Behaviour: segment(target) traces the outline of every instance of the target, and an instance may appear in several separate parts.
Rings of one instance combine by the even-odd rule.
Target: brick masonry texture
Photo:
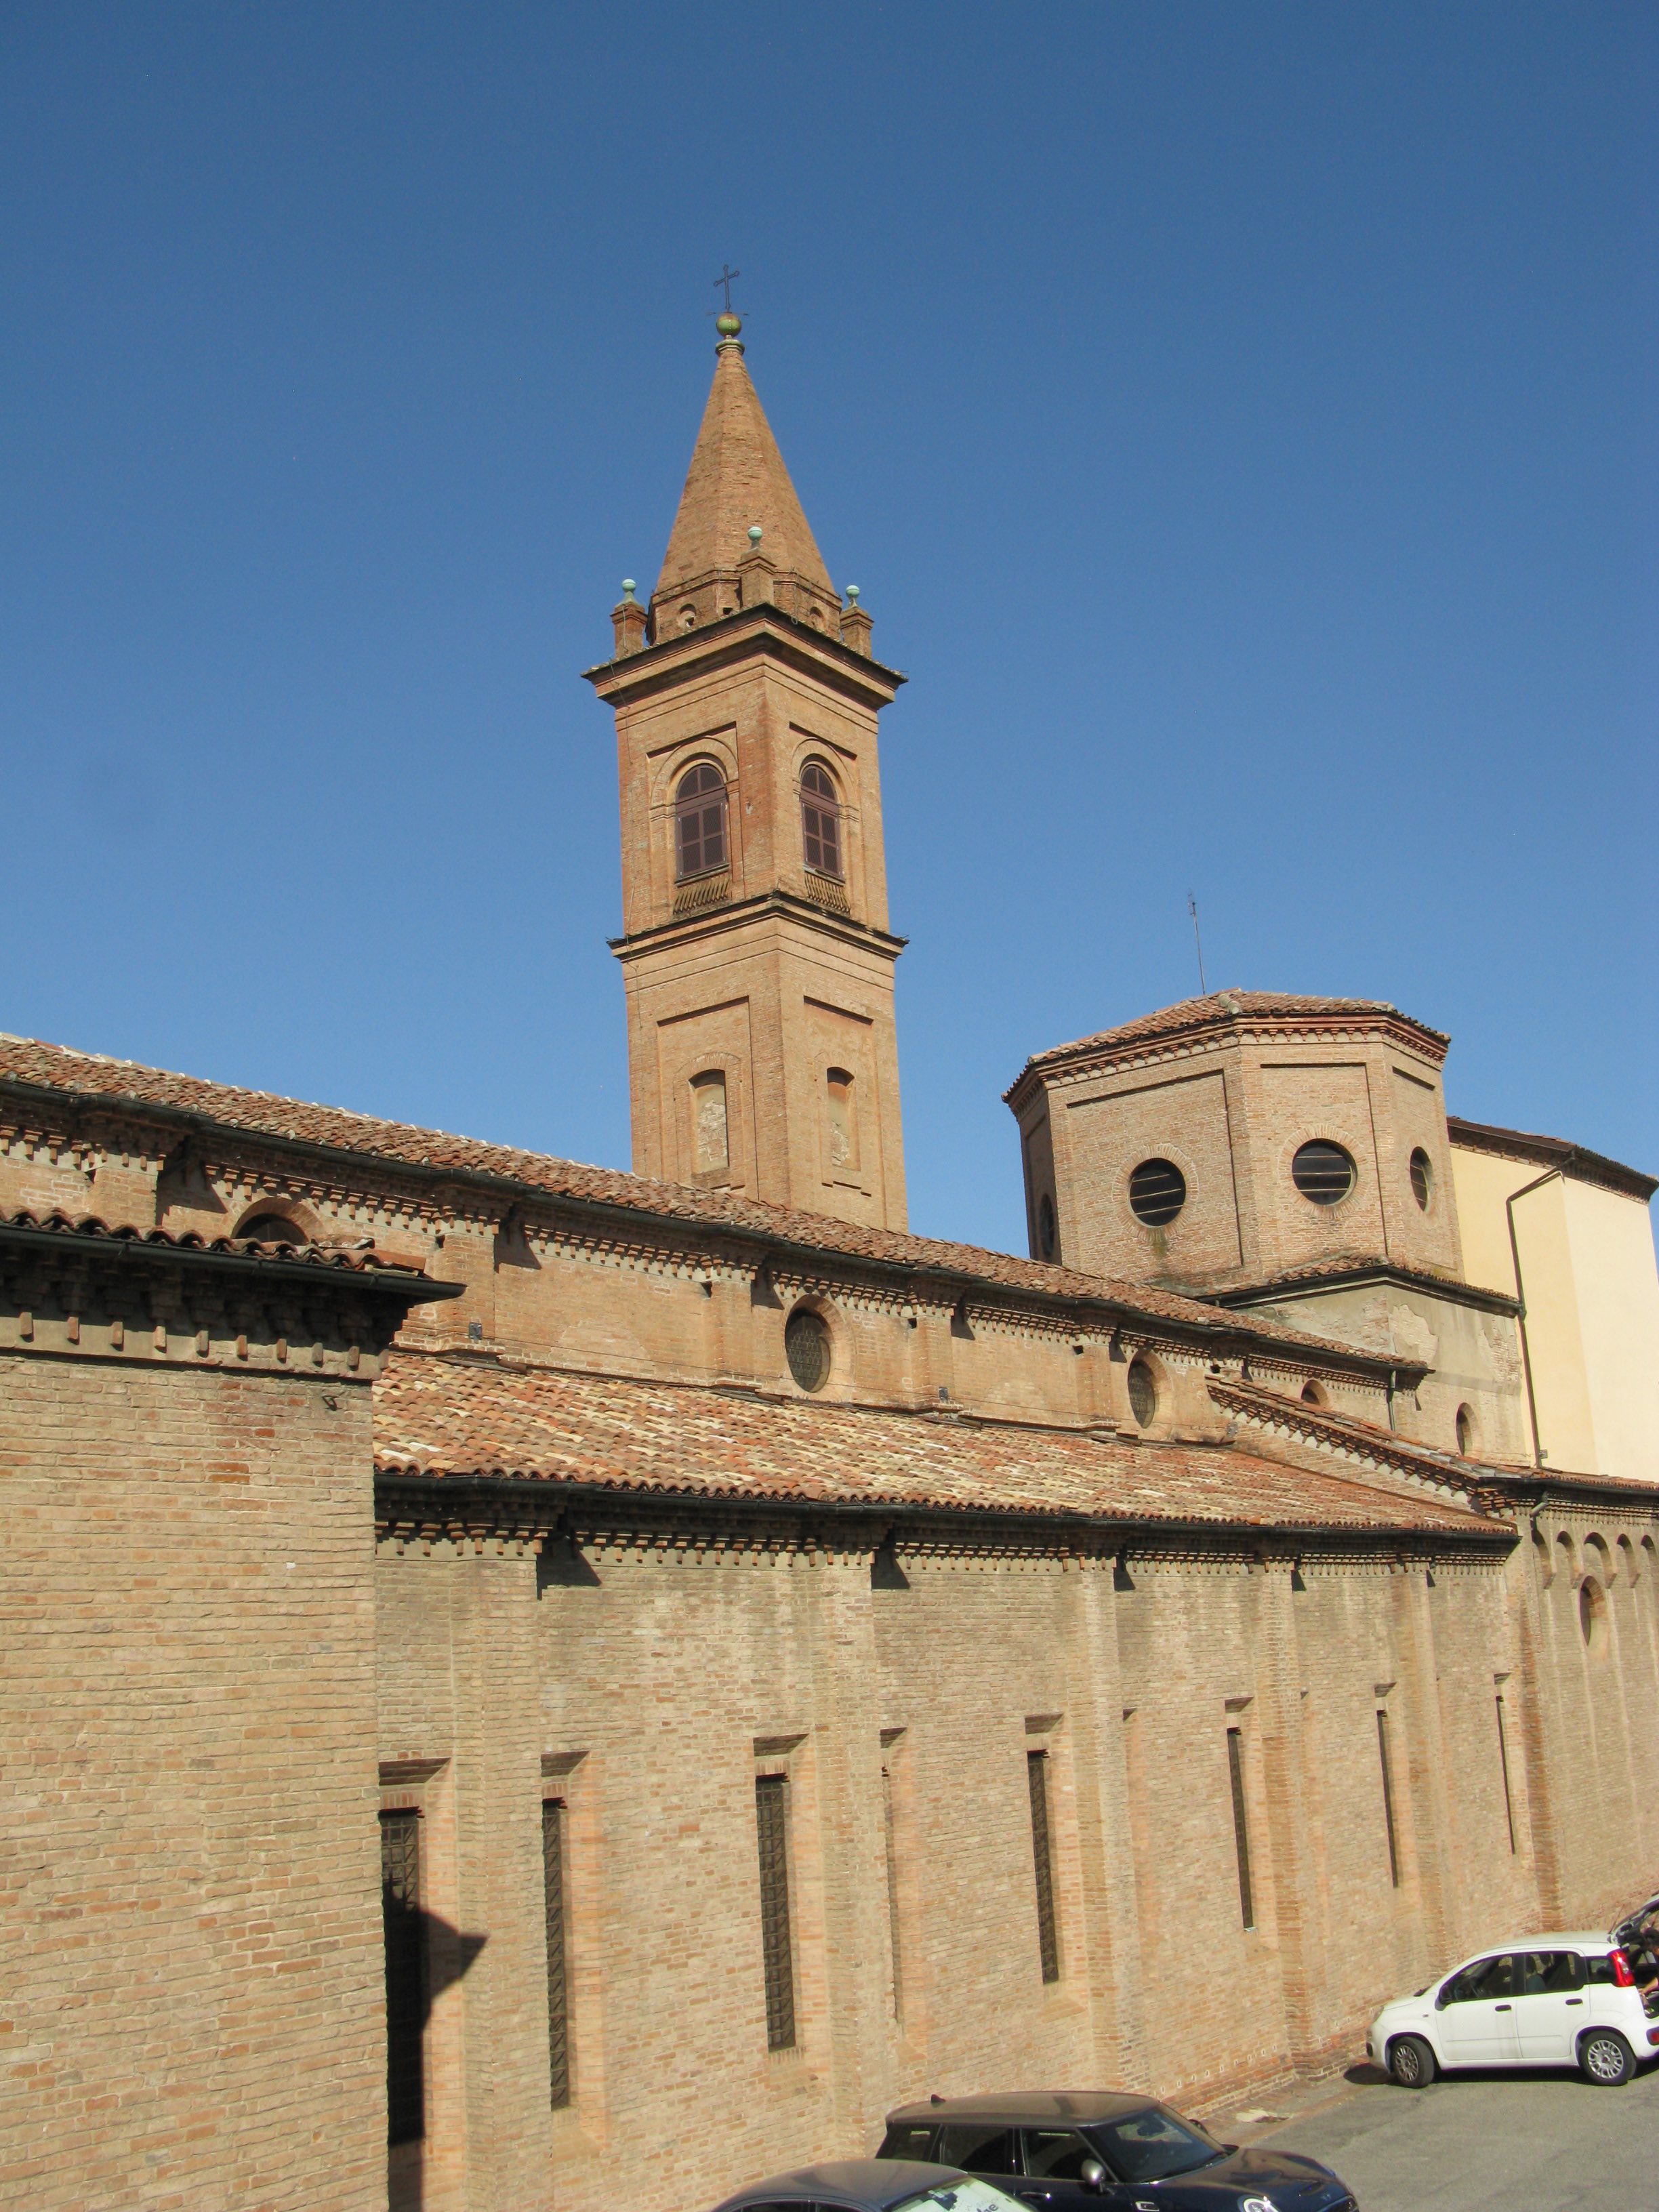
[[[9,1357],[0,1459],[5,1505],[3,1792],[0,1798],[0,2202],[53,2212],[130,2206],[369,2207],[385,2201],[382,1996],[374,1785],[374,1617],[365,1545],[368,1389],[279,1377]]]

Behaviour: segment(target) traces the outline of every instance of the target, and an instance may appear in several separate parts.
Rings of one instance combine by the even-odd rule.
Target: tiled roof
[[[1496,1301],[1512,1310],[1517,1304],[1508,1292],[1468,1284],[1450,1273],[1407,1266],[1384,1253],[1365,1252],[1337,1255],[1295,1267],[1252,1282],[1231,1286],[1217,1294],[1218,1302],[1228,1304],[1268,1292],[1378,1273],[1444,1294],[1472,1291],[1480,1301]]]
[[[1305,1335],[1268,1316],[1240,1317],[1206,1303],[965,1245],[806,1213],[718,1191],[705,1191],[324,1106],[223,1085],[40,1042],[0,1036],[0,1078],[115,1105],[152,1106],[191,1115],[220,1127],[432,1171],[492,1176],[542,1193],[914,1269],[971,1277],[1000,1286],[1055,1297],[1107,1301],[1133,1314],[1231,1337],[1245,1335],[1356,1358],[1348,1348]]]
[[[1011,1092],[1030,1071],[1069,1059],[1163,1038],[1239,1019],[1394,1020],[1418,1031],[1444,1048],[1450,1040],[1384,1001],[1233,989],[1188,999],[1109,1030],[1035,1054],[1027,1062]]]
[[[992,1424],[531,1368],[514,1370],[435,1354],[394,1352],[375,1389],[376,1465],[382,1470],[441,1477],[500,1475],[673,1497],[1060,1514],[1109,1519],[1343,1530],[1492,1531],[1491,1520],[1418,1492],[1295,1466],[1232,1447],[1104,1441],[1080,1432]]]
[[[206,1238],[192,1231],[174,1234],[158,1229],[143,1231],[128,1224],[112,1225],[94,1214],[72,1218],[58,1212],[41,1216],[23,1209],[0,1218],[0,1230],[13,1229],[189,1253],[202,1253],[275,1261],[404,1280],[420,1279],[425,1273],[420,1263],[378,1252],[368,1243],[343,1246],[290,1243],[225,1237]]]
[[[1581,1180],[1599,1183],[1647,1203],[1659,1188],[1659,1179],[1566,1139],[1448,1116],[1448,1133],[1454,1147],[1530,1162],[1570,1172]]]

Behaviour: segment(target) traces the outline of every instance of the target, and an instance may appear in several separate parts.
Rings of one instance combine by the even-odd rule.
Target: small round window
[[[1144,1358],[1137,1357],[1131,1362],[1127,1376],[1127,1391],[1132,1412],[1137,1423],[1143,1428],[1148,1427],[1156,1417],[1158,1402],[1158,1393],[1156,1377],[1151,1365]]]
[[[1038,1210],[1038,1237],[1040,1254],[1042,1259],[1052,1261],[1055,1256],[1057,1247],[1057,1234],[1055,1213],[1052,1198],[1045,1192],[1040,1200]]]
[[[1417,1147],[1410,1153],[1409,1173],[1412,1190],[1416,1201],[1421,1209],[1427,1211],[1432,1193],[1433,1183],[1432,1167],[1429,1156],[1422,1147]]]
[[[1128,1193],[1130,1206],[1138,1219],[1152,1228],[1164,1225],[1177,1217],[1186,1200],[1187,1187],[1181,1170],[1168,1159],[1152,1158],[1143,1162],[1133,1170],[1129,1178]]]
[[[1455,1431],[1457,1449],[1460,1455],[1469,1456],[1474,1449],[1476,1434],[1474,1419],[1471,1408],[1466,1403],[1458,1407],[1455,1418]]]
[[[1313,1203],[1322,1206],[1334,1205],[1348,1195],[1355,1182],[1355,1164],[1345,1148],[1331,1140],[1316,1139],[1301,1146],[1294,1156],[1291,1170],[1297,1188]]]
[[[804,1391],[815,1392],[822,1388],[830,1376],[831,1360],[830,1330],[820,1315],[809,1310],[799,1310],[792,1314],[786,1326],[785,1344],[787,1363],[794,1381]]]

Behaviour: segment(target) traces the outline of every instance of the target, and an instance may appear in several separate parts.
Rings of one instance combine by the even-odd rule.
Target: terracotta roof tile
[[[1082,1432],[991,1424],[538,1369],[514,1370],[434,1354],[394,1352],[375,1389],[376,1465],[382,1470],[443,1477],[498,1475],[682,1497],[1018,1511],[1224,1525],[1472,1533],[1494,1529],[1492,1520],[1413,1491],[1286,1464],[1238,1448],[1105,1441]]]
[[[72,1217],[57,1212],[44,1215],[21,1209],[0,1218],[0,1229],[11,1228],[191,1253],[199,1252],[294,1262],[325,1268],[406,1279],[422,1277],[425,1271],[418,1261],[401,1259],[374,1249],[368,1241],[354,1245],[300,1244],[227,1237],[207,1238],[194,1232],[171,1233],[157,1228],[143,1231],[130,1224],[112,1224],[94,1214]]]
[[[1232,989],[1187,1000],[1098,1033],[1044,1050],[1029,1059],[1010,1093],[1030,1072],[1062,1060],[1244,1019],[1394,1020],[1418,1031],[1443,1048],[1450,1040],[1384,1001]]]
[[[223,1085],[40,1042],[0,1036],[0,1085],[7,1080],[140,1108],[148,1104],[191,1114],[226,1129],[277,1138],[430,1170],[487,1175],[556,1197],[602,1204],[720,1231],[752,1234],[833,1254],[978,1279],[988,1284],[1056,1297],[1106,1300],[1129,1313],[1235,1337],[1243,1335],[1354,1357],[1348,1348],[1304,1334],[1267,1316],[1236,1316],[1208,1303],[965,1245],[809,1214],[724,1193],[680,1186],[329,1107]]]

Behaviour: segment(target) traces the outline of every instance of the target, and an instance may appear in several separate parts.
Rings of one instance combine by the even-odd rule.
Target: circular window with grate
[[[1143,1428],[1149,1426],[1156,1417],[1158,1403],[1158,1393],[1156,1377],[1151,1364],[1143,1358],[1136,1357],[1130,1364],[1127,1380],[1130,1406],[1136,1422]]]
[[[1137,1218],[1152,1228],[1164,1225],[1178,1215],[1185,1203],[1188,1190],[1182,1173],[1174,1163],[1162,1158],[1145,1160],[1132,1171],[1128,1185],[1129,1204]]]
[[[1422,1147],[1416,1147],[1411,1153],[1409,1163],[1409,1176],[1413,1194],[1420,1208],[1426,1211],[1429,1206],[1433,1187],[1432,1167],[1429,1156]]]
[[[1313,1203],[1323,1206],[1334,1205],[1348,1195],[1355,1182],[1355,1164],[1346,1150],[1332,1140],[1315,1139],[1303,1145],[1295,1153],[1291,1165],[1292,1178],[1297,1189]]]
[[[800,1308],[791,1315],[786,1326],[785,1344],[787,1363],[794,1381],[804,1391],[815,1392],[823,1387],[830,1373],[831,1354],[830,1332],[822,1316],[815,1311]]]

